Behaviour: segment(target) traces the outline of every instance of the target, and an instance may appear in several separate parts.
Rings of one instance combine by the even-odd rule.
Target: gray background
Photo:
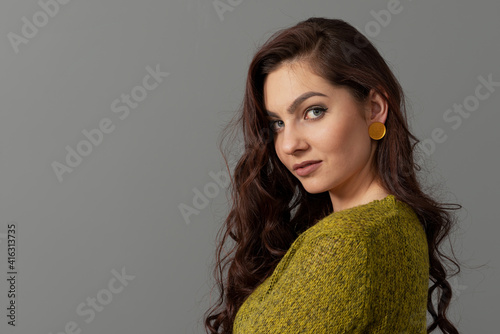
[[[374,14],[387,9],[390,1],[283,1],[220,0],[232,8],[219,16],[211,0],[168,1],[92,0],[61,3],[57,13],[44,22],[38,1],[3,0],[0,6],[1,59],[0,186],[1,191],[0,258],[0,333],[60,333],[73,321],[83,333],[204,333],[202,315],[210,304],[215,235],[228,209],[226,189],[213,183],[210,173],[219,173],[225,166],[216,145],[221,128],[240,105],[247,67],[257,47],[275,31],[312,16],[343,18],[368,35],[394,70],[409,98],[412,129],[420,139],[430,138],[433,130],[440,127],[447,139],[435,145],[433,153],[425,159],[430,174],[425,183],[442,185],[436,196],[462,204],[459,228],[452,238],[458,256],[470,266],[487,264],[479,269],[464,268],[462,274],[451,281],[456,294],[449,315],[464,333],[493,333],[497,331],[499,246],[498,237],[499,162],[500,86],[454,129],[443,117],[446,111],[475,93],[479,76],[500,82],[499,1],[419,1],[403,0],[387,24],[377,23]],[[81,131],[96,129],[105,117],[115,126],[70,173],[64,173],[60,183],[51,165],[55,161],[65,164],[66,145],[74,149],[85,138]],[[7,325],[7,226],[16,221],[18,242],[17,327]],[[122,120],[110,107],[123,94],[139,93],[148,67],[170,73]],[[219,194],[187,221],[182,215],[179,206],[193,206],[196,190]],[[8,36],[23,36],[23,17],[33,23],[34,14],[42,26],[16,50]],[[77,306],[96,296],[106,303],[93,319],[77,314]],[[134,276],[119,293],[110,293],[108,285],[113,279],[113,269]]]

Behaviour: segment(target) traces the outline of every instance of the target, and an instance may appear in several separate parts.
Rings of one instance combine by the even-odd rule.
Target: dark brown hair
[[[278,31],[257,51],[249,67],[244,98],[240,113],[228,123],[224,130],[238,130],[243,134],[244,150],[235,167],[230,186],[232,206],[226,219],[217,236],[223,235],[217,247],[214,273],[220,293],[218,302],[206,312],[204,324],[208,333],[231,333],[236,313],[243,302],[272,272],[298,235],[332,212],[333,208],[328,192],[313,194],[307,192],[300,183],[279,160],[274,148],[273,137],[265,111],[263,90],[265,77],[285,61],[305,60],[311,65],[313,71],[334,85],[347,88],[358,101],[364,101],[372,89],[381,94],[388,102],[388,114],[385,124],[387,132],[383,140],[378,142],[375,154],[374,164],[384,187],[400,201],[407,203],[413,208],[425,230],[428,243],[431,283],[429,287],[427,309],[433,320],[427,329],[430,334],[438,326],[444,334],[459,332],[445,316],[452,296],[452,290],[447,278],[460,272],[460,265],[442,252],[439,247],[454,226],[455,218],[450,211],[462,208],[457,204],[440,203],[424,192],[416,174],[422,167],[414,161],[415,148],[419,141],[408,129],[405,98],[401,86],[384,60],[376,49],[362,34],[349,24],[340,19],[310,18],[292,27]],[[458,270],[452,274],[444,265],[443,260],[450,261]],[[235,242],[228,252],[223,248],[229,236]],[[433,293],[437,293],[437,312],[433,304]],[[222,151],[228,169],[227,159]]]

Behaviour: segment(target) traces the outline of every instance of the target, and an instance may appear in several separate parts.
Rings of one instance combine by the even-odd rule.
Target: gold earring
[[[386,128],[384,124],[380,122],[375,122],[370,125],[368,130],[370,138],[374,139],[375,140],[379,140],[385,136],[386,132]]]

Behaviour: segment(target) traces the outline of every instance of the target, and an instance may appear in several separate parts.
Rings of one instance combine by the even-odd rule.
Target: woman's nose
[[[303,134],[295,128],[291,126],[285,127],[282,132],[282,139],[280,144],[282,149],[283,153],[291,155],[295,154],[297,151],[301,151],[307,149],[308,145],[306,140]]]

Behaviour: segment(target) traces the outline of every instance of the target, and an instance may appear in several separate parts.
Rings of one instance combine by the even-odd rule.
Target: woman
[[[371,43],[353,27],[342,20],[311,18],[274,34],[258,51],[250,64],[242,112],[237,120],[243,132],[245,149],[235,168],[231,181],[232,207],[223,227],[225,232],[217,250],[217,265],[214,272],[220,289],[220,298],[207,315],[204,325],[210,333],[429,333],[439,326],[443,333],[459,333],[445,315],[453,293],[447,279],[450,275],[440,261],[447,258],[460,270],[458,263],[441,253],[438,247],[455,223],[449,211],[461,205],[446,207],[423,192],[416,176],[419,166],[414,163],[414,148],[418,141],[408,130],[403,90],[386,63]],[[231,251],[220,257],[228,235],[236,242]],[[432,323],[426,328],[426,311],[432,316]],[[223,272],[229,264],[227,279],[222,279]]]

